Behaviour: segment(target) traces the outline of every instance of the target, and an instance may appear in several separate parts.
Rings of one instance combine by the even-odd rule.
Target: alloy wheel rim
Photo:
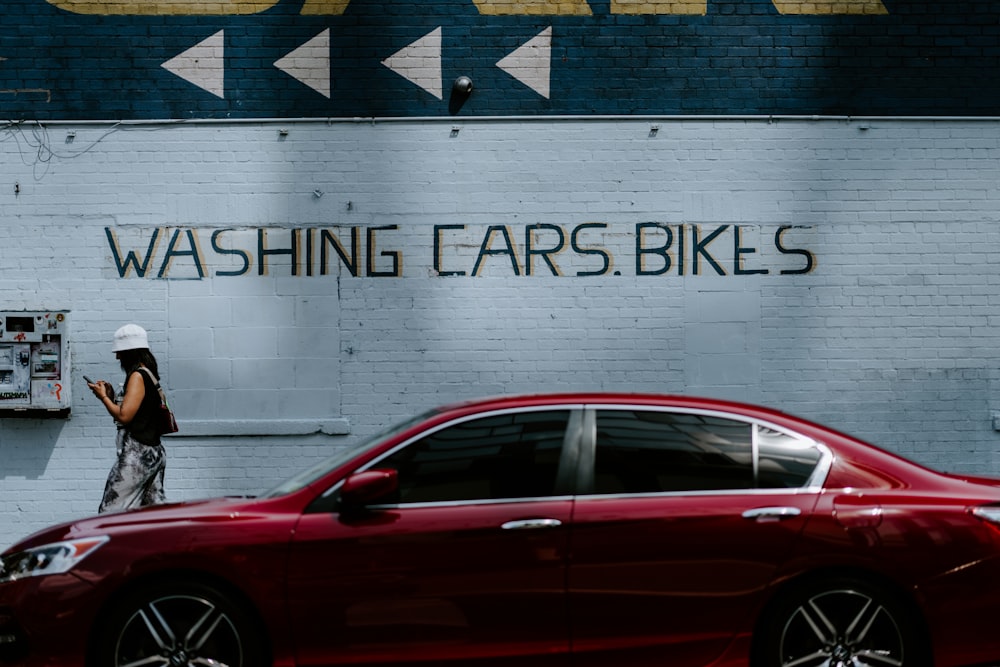
[[[811,597],[793,611],[782,630],[779,647],[781,667],[902,667],[904,660],[904,640],[899,624],[887,608],[870,596],[854,590],[842,589],[823,592]]]
[[[149,601],[133,613],[122,627],[117,639],[114,658],[114,667],[243,667],[243,648],[237,625],[229,615],[216,604],[203,597],[188,595],[169,595]]]

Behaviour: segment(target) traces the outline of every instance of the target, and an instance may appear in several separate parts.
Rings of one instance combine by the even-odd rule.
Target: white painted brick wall
[[[256,493],[339,447],[351,445],[387,423],[439,403],[486,394],[568,389],[643,390],[717,395],[769,404],[829,423],[937,467],[1000,474],[991,411],[1000,410],[997,253],[1000,248],[1000,191],[994,183],[1000,136],[993,121],[868,121],[869,130],[849,121],[661,121],[654,137],[646,121],[464,121],[453,137],[452,122],[286,123],[287,138],[269,123],[49,127],[47,137],[58,153],[45,164],[16,140],[0,141],[0,310],[70,310],[74,375],[72,418],[65,420],[0,419],[0,525],[9,542],[30,531],[95,511],[114,455],[111,419],[88,393],[80,375],[121,379],[109,345],[112,331],[129,320],[146,326],[185,435],[168,441],[167,495],[177,500],[217,494]],[[268,228],[271,248],[289,248],[291,229],[334,229],[350,251],[350,227],[361,228],[360,251],[367,258],[365,229],[393,226],[377,232],[375,271],[389,270],[388,252],[402,253],[401,277],[353,276],[332,255],[330,275],[320,275],[315,247],[312,275],[292,276],[288,256],[269,256],[269,276],[258,276],[256,258],[243,276],[215,276],[242,264],[212,251],[212,233],[222,229],[227,243],[255,253],[257,228]],[[709,246],[729,274],[718,277],[703,258],[700,275],[677,275],[676,264],[668,275],[635,275],[635,225],[650,222],[709,233],[725,224],[729,230]],[[122,249],[144,254],[153,228],[164,230],[146,277],[120,278],[104,229],[114,229]],[[480,276],[470,275],[489,226],[508,227],[523,275],[514,275],[507,255],[486,256]],[[194,231],[208,276],[199,280],[189,254],[176,254],[166,279],[156,279],[173,230]],[[532,275],[524,275],[526,234],[542,249],[554,244],[552,231],[534,225],[558,225],[566,234],[567,250],[551,257],[564,274],[554,277],[536,255]],[[570,230],[587,222],[607,225],[580,235],[583,246],[603,245],[616,259],[606,276],[576,276],[600,268],[600,258],[576,255],[568,246]],[[802,226],[786,233],[789,246],[813,251],[817,265],[809,275],[779,275],[804,260],[776,252],[772,236],[781,225]],[[768,275],[732,275],[734,225],[744,227],[743,246],[757,248],[746,263],[772,270]],[[466,225],[445,234],[443,267],[467,275],[436,276],[433,271],[434,225]]]

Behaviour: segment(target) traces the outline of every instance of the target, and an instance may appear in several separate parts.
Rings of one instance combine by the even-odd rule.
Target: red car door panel
[[[522,667],[564,665],[569,651],[565,606],[565,566],[571,500],[556,500],[405,508],[372,512],[368,517],[343,522],[337,514],[304,515],[296,531],[289,564],[288,599],[300,665],[396,665],[430,661],[454,661],[456,665],[472,665],[488,660],[490,665],[516,664]]]
[[[703,667],[719,657],[748,622],[781,563],[787,559],[816,502],[817,491],[810,481],[823,457],[812,442],[755,422],[709,411],[661,410],[598,406],[585,414],[583,460],[593,474],[580,474],[581,488],[574,509],[568,596],[575,667],[606,665],[611,655],[629,666]]]
[[[633,666],[703,667],[719,657],[739,630],[744,628],[778,567],[787,557],[817,499],[814,494],[773,493],[757,495],[731,494],[621,498],[582,497],[575,507],[569,587],[569,604],[576,667],[607,665],[613,650],[617,661]]]

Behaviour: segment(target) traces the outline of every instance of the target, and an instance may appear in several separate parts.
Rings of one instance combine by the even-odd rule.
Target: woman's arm
[[[135,416],[141,404],[145,394],[145,386],[141,370],[130,374],[128,378],[123,399],[121,406],[117,404],[105,393],[100,399],[111,416],[117,421],[123,424],[129,424]]]

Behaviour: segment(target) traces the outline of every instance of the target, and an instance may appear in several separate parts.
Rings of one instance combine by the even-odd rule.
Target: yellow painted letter
[[[473,0],[474,4],[482,15],[536,15],[540,16],[557,15],[563,16],[570,15],[593,15],[587,0]]]
[[[149,1],[123,0],[46,0],[52,5],[66,11],[78,14],[103,15],[154,15],[187,16],[248,15],[262,12],[276,5],[281,0],[212,0],[208,1],[186,0],[153,0]]]
[[[872,15],[881,14],[889,14],[881,0],[772,0],[775,7],[782,15],[833,15],[866,14]]]
[[[636,15],[705,15],[707,11],[707,0],[611,0],[611,14]]]
[[[300,12],[303,15],[342,15],[350,3],[350,0],[306,0]]]

